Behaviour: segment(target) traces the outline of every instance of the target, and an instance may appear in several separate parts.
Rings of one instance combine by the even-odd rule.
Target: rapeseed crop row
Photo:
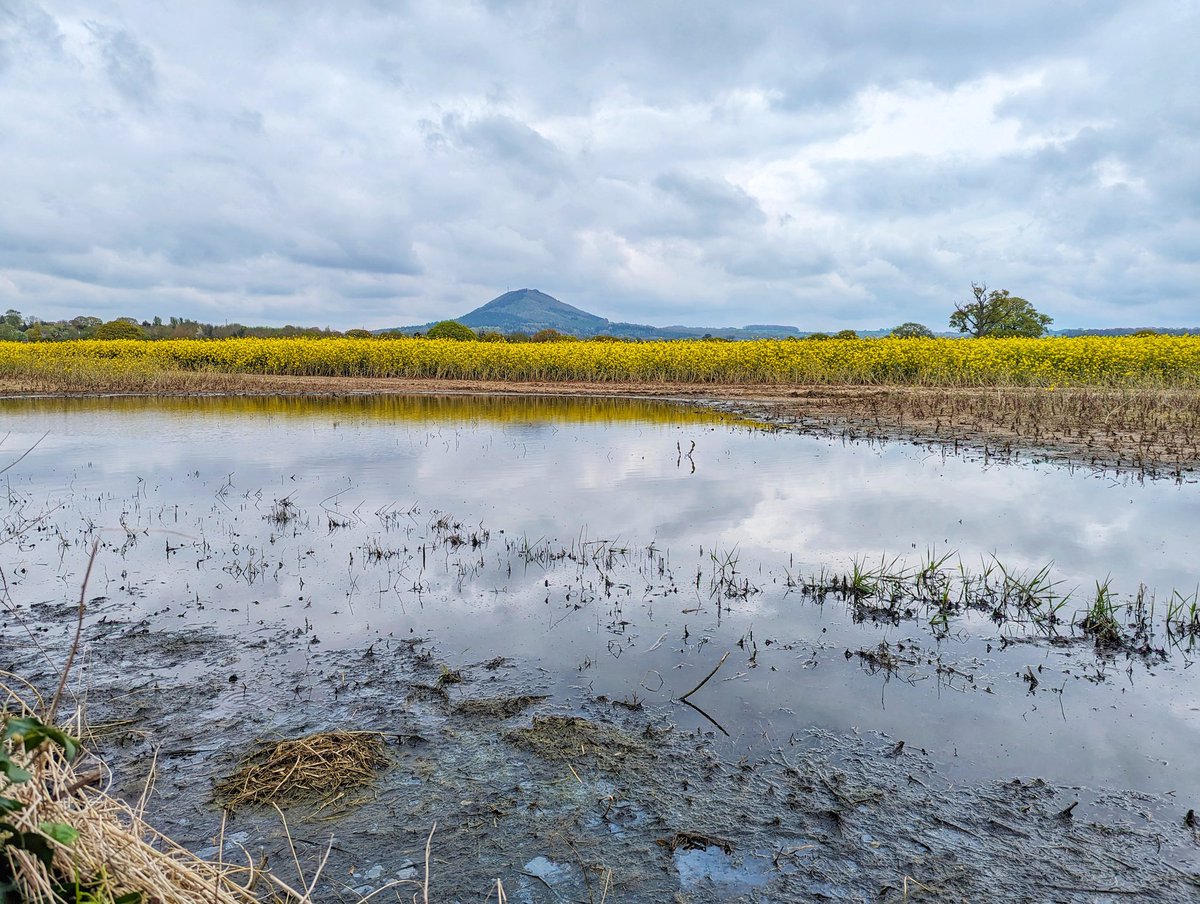
[[[248,373],[278,375],[465,379],[511,381],[556,381],[754,384],[893,384],[959,386],[1200,386],[1200,337],[1143,336],[1024,339],[947,339],[708,342],[703,341],[498,343],[424,339],[256,338],[213,340],[89,340],[55,343],[0,343],[0,376],[14,378],[56,375],[85,383],[89,378],[142,380],[168,372]]]

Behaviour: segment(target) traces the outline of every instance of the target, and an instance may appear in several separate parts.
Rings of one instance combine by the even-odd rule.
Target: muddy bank
[[[1188,479],[1200,468],[1200,394],[1193,390],[1058,388],[1051,390],[1014,387],[982,388],[847,386],[762,386],[650,383],[513,382],[282,376],[202,373],[159,376],[140,393],[165,396],[202,394],[320,396],[438,394],[535,395],[553,396],[576,395],[666,399],[713,406],[781,428],[858,439],[907,441],[998,460],[1054,461],[1153,478]],[[77,393],[68,386],[38,386],[0,379],[0,398],[104,395],[104,386]],[[123,395],[129,389],[115,384],[110,391]]]
[[[950,782],[927,755],[893,737],[812,731],[775,739],[770,752],[753,761],[724,759],[704,733],[678,731],[669,708],[629,706],[594,698],[572,707],[546,693],[536,669],[504,658],[450,664],[433,643],[414,637],[316,654],[300,639],[268,631],[250,639],[122,619],[115,607],[96,599],[86,632],[89,655],[77,686],[91,723],[90,745],[112,768],[116,791],[136,800],[153,772],[152,823],[196,851],[213,857],[221,829],[214,789],[257,740],[343,729],[378,731],[386,740],[386,762],[371,786],[345,795],[281,804],[304,868],[311,871],[333,839],[315,900],[349,902],[391,883],[406,900],[424,876],[424,846],[436,822],[429,864],[432,900],[485,900],[498,878],[513,901],[947,900],[1186,901],[1200,894],[1200,845],[1178,802],[1146,795],[1051,785],[1028,776],[963,788]],[[290,880],[296,872],[278,814],[266,805],[247,805],[232,813],[224,830],[226,857],[262,860]],[[40,613],[38,646],[14,643],[14,621],[6,623],[1,663],[47,689],[71,628],[68,608]]]

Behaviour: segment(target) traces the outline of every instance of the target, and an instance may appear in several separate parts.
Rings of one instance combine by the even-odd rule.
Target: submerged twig
[[[730,737],[729,732],[716,720],[700,707],[692,703],[688,700],[681,698],[679,702],[688,707],[694,710],[702,716],[719,730],[727,737]]]
[[[682,702],[687,702],[688,698],[697,692],[714,676],[724,663],[730,654],[727,650],[722,656],[717,664],[705,677],[702,681],[689,691],[678,699]]]
[[[47,431],[29,447],[24,451],[15,459],[0,469],[0,475],[14,467],[35,449],[49,435],[49,431]]]

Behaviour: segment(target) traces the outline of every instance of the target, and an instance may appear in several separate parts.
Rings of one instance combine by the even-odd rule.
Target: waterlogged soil
[[[106,649],[106,665],[90,664],[85,700],[92,718],[91,743],[114,770],[114,790],[134,801],[153,783],[150,820],[204,857],[265,864],[296,886],[315,881],[316,901],[354,901],[379,890],[406,901],[429,878],[432,900],[487,901],[498,879],[512,901],[889,901],[926,900],[1189,901],[1200,891],[1196,840],[1172,803],[1154,795],[1053,785],[1035,776],[967,785],[952,782],[928,753],[877,732],[837,733],[811,728],[795,732],[757,759],[733,758],[708,733],[683,731],[662,707],[632,708],[596,697],[569,702],[533,692],[547,686],[518,661],[462,663],[462,680],[441,694],[430,692],[443,672],[432,644],[418,637],[291,658],[295,639],[264,636],[263,659],[255,671],[225,674],[237,666],[239,641],[210,632],[148,631],[149,624],[122,622],[101,599],[88,641]],[[235,769],[239,753],[264,737],[293,737],[348,727],[379,731],[387,739],[387,763],[373,785],[275,809],[249,806],[220,823],[211,783]],[[14,664],[49,681],[33,660]]]
[[[91,543],[101,542],[85,597],[84,642],[72,686],[117,792],[135,801],[152,780],[150,821],[204,856],[251,857],[299,881],[279,812],[248,805],[223,820],[213,790],[258,742],[338,730],[380,731],[389,761],[367,788],[314,787],[311,799],[282,807],[306,884],[329,851],[315,888],[318,901],[418,895],[428,867],[431,900],[485,901],[499,882],[513,901],[1038,900],[1193,900],[1200,892],[1200,841],[1186,814],[1200,803],[1200,723],[1192,634],[1166,623],[1168,604],[1199,584],[1195,485],[1112,480],[1047,466],[997,466],[914,450],[761,431],[734,417],[646,401],[426,397],[422,399],[89,400],[5,405],[6,467],[0,666],[49,693],[74,632],[76,605]],[[883,593],[848,592],[838,580],[865,563],[927,563],[952,553],[961,573],[1035,575],[1053,559],[1050,602],[1037,610],[974,587],[960,606],[933,605],[902,581]],[[1098,579],[1112,589],[1117,640],[1099,647],[1084,618]]]

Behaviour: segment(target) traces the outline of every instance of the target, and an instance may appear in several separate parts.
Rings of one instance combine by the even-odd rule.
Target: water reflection
[[[421,395],[417,397],[24,400],[3,402],[0,467],[48,433],[34,452],[6,475],[27,510],[50,509],[54,532],[33,537],[16,555],[27,574],[11,593],[23,605],[67,598],[78,583],[88,525],[115,528],[129,548],[102,556],[103,589],[140,615],[183,607],[192,623],[234,630],[271,618],[313,633],[323,645],[354,645],[382,636],[429,635],[455,665],[512,655],[537,666],[541,690],[565,698],[591,693],[667,706],[730,651],[730,661],[693,701],[730,732],[732,744],[746,751],[807,726],[888,731],[972,776],[1042,775],[1059,781],[1200,792],[1200,778],[1171,767],[1200,742],[1200,712],[1186,650],[1153,669],[1136,660],[1096,658],[1087,644],[1026,643],[1021,631],[977,616],[956,618],[948,637],[936,638],[922,618],[891,625],[855,622],[839,602],[821,606],[788,589],[790,577],[866,559],[955,551],[968,566],[992,556],[1017,569],[1050,563],[1081,606],[1093,581],[1112,575],[1114,588],[1128,595],[1143,581],[1162,596],[1200,585],[1196,486],[1124,485],[1051,467],[982,466],[897,444],[880,448],[756,430],[699,408],[636,400]],[[712,571],[727,561],[755,592],[731,597],[710,593]],[[897,669],[879,671],[858,653],[885,642],[900,650]],[[677,706],[676,717],[685,726],[714,731],[702,716]],[[188,539],[164,558],[161,536],[168,529]],[[1043,678],[1034,693],[1018,675],[1041,666]],[[295,509],[293,518],[271,517],[283,498]]]
[[[635,423],[666,425],[739,423],[734,416],[703,407],[675,404],[653,399],[577,396],[483,395],[350,395],[334,397],[255,396],[169,397],[158,399],[134,396],[116,396],[97,398],[32,398],[0,399],[0,417],[70,415],[85,413],[130,417],[219,419],[244,416],[257,417],[271,416],[312,420],[333,416],[343,421],[372,420],[418,423],[428,425],[466,425],[480,422],[498,424],[596,424]]]

